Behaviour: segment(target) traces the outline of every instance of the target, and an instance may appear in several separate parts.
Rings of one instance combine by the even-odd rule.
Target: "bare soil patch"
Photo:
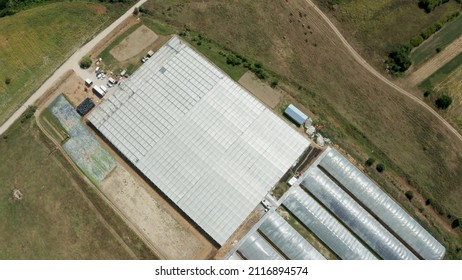
[[[153,31],[144,25],[142,25],[110,51],[111,55],[120,62],[124,61],[133,57],[155,42],[158,38],[158,35]]]
[[[279,104],[284,93],[281,89],[272,88],[267,84],[263,82],[256,77],[254,73],[249,71],[241,77],[238,82],[245,88],[251,92],[255,96],[268,106],[273,109]]]
[[[100,101],[92,92],[91,88],[87,87],[82,79],[73,72],[68,78],[64,80],[58,88],[58,91],[63,93],[72,105],[76,107],[87,98],[92,99],[97,105]]]
[[[23,195],[22,191],[18,189],[14,189],[13,192],[13,196],[14,200],[21,200],[23,199]]]
[[[462,52],[462,37],[460,37],[428,61],[426,62],[420,67],[410,74],[407,78],[411,86],[416,86],[418,85],[427,78]]]
[[[204,256],[203,251],[207,249],[202,242],[185,227],[176,220],[138,181],[122,166],[118,166],[105,180],[101,185],[101,190],[116,206],[124,215],[136,225],[159,252],[167,259],[196,259]]]
[[[101,5],[95,5],[94,8],[96,15],[101,15],[106,13],[107,9],[105,6]]]

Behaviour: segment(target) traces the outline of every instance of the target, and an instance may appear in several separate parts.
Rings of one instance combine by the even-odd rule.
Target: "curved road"
[[[89,42],[80,48],[65,62],[53,73],[31,97],[4,123],[0,127],[0,135],[4,133],[15,121],[19,119],[29,106],[31,106],[50,88],[58,81],[63,74],[70,70],[74,70],[77,74],[81,71],[79,64],[80,59],[89,52],[103,39],[110,33],[117,28],[118,25],[131,16],[135,7],[139,7],[148,0],[141,0],[134,5],[124,14],[96,36]]]
[[[402,94],[406,96],[421,105],[442,122],[444,126],[448,128],[461,142],[462,140],[462,135],[452,126],[440,115],[432,108],[423,101],[407,91],[398,86],[389,80],[377,71],[360,56],[355,50],[347,41],[336,27],[324,13],[310,0],[305,0],[325,21],[331,28],[334,32],[351,54],[358,63],[359,63],[371,73],[379,79]]]

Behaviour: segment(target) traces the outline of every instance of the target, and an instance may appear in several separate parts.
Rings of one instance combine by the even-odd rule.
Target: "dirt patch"
[[[101,15],[106,13],[107,9],[105,6],[101,5],[95,5],[94,8],[96,15]]]
[[[268,106],[273,109],[279,104],[284,93],[282,90],[271,87],[267,84],[258,79],[252,72],[249,71],[241,77],[238,82],[255,96]]]
[[[126,38],[120,42],[117,46],[110,50],[111,55],[120,62],[124,61],[133,57],[152,44],[158,39],[158,35],[146,26],[142,25]]]
[[[416,86],[419,84],[431,75],[450,61],[462,52],[462,37],[460,37],[436,55],[433,58],[426,62],[420,67],[409,75],[407,78],[411,86]]]
[[[91,88],[85,86],[84,81],[73,72],[71,75],[62,81],[62,82],[59,86],[56,91],[64,94],[71,104],[76,107],[87,98],[91,98],[96,105],[101,101],[92,93]]]
[[[21,200],[23,199],[23,195],[22,191],[18,189],[14,189],[13,192],[13,199],[16,200]]]
[[[158,250],[166,259],[195,259],[203,255],[203,251],[207,249],[202,242],[185,227],[181,224],[156,200],[153,197],[124,167],[118,166],[105,181],[101,184],[101,191],[115,204],[117,208],[143,232],[146,237]]]

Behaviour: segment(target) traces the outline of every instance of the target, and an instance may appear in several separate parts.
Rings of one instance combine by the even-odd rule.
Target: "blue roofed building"
[[[290,104],[286,109],[284,112],[284,114],[290,118],[293,122],[299,126],[303,124],[308,118],[307,116],[292,104]]]

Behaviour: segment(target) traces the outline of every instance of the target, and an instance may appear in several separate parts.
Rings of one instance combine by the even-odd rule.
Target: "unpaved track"
[[[135,7],[138,7],[146,2],[148,0],[141,0],[129,9],[129,10],[96,36],[89,42],[80,48],[66,61],[60,66],[30,98],[4,123],[0,127],[0,136],[25,112],[28,107],[33,105],[42,95],[46,93],[49,88],[59,80],[61,76],[69,70],[73,70],[77,73],[83,72],[82,71],[79,66],[80,59],[89,52],[102,40],[114,30],[125,20],[131,16]]]
[[[412,86],[416,86],[427,78],[462,52],[462,36],[457,39],[448,46],[442,51],[429,60],[419,67],[416,71],[412,73],[408,76],[408,80]]]
[[[462,135],[453,127],[441,116],[427,104],[409,92],[403,89],[392,82],[385,77],[377,71],[363,59],[347,41],[336,27],[324,13],[310,0],[305,0],[307,4],[311,7],[321,16],[334,32],[356,61],[372,74],[385,83],[402,94],[419,104],[427,110],[438,119],[439,119],[444,126],[449,130],[462,142]]]

